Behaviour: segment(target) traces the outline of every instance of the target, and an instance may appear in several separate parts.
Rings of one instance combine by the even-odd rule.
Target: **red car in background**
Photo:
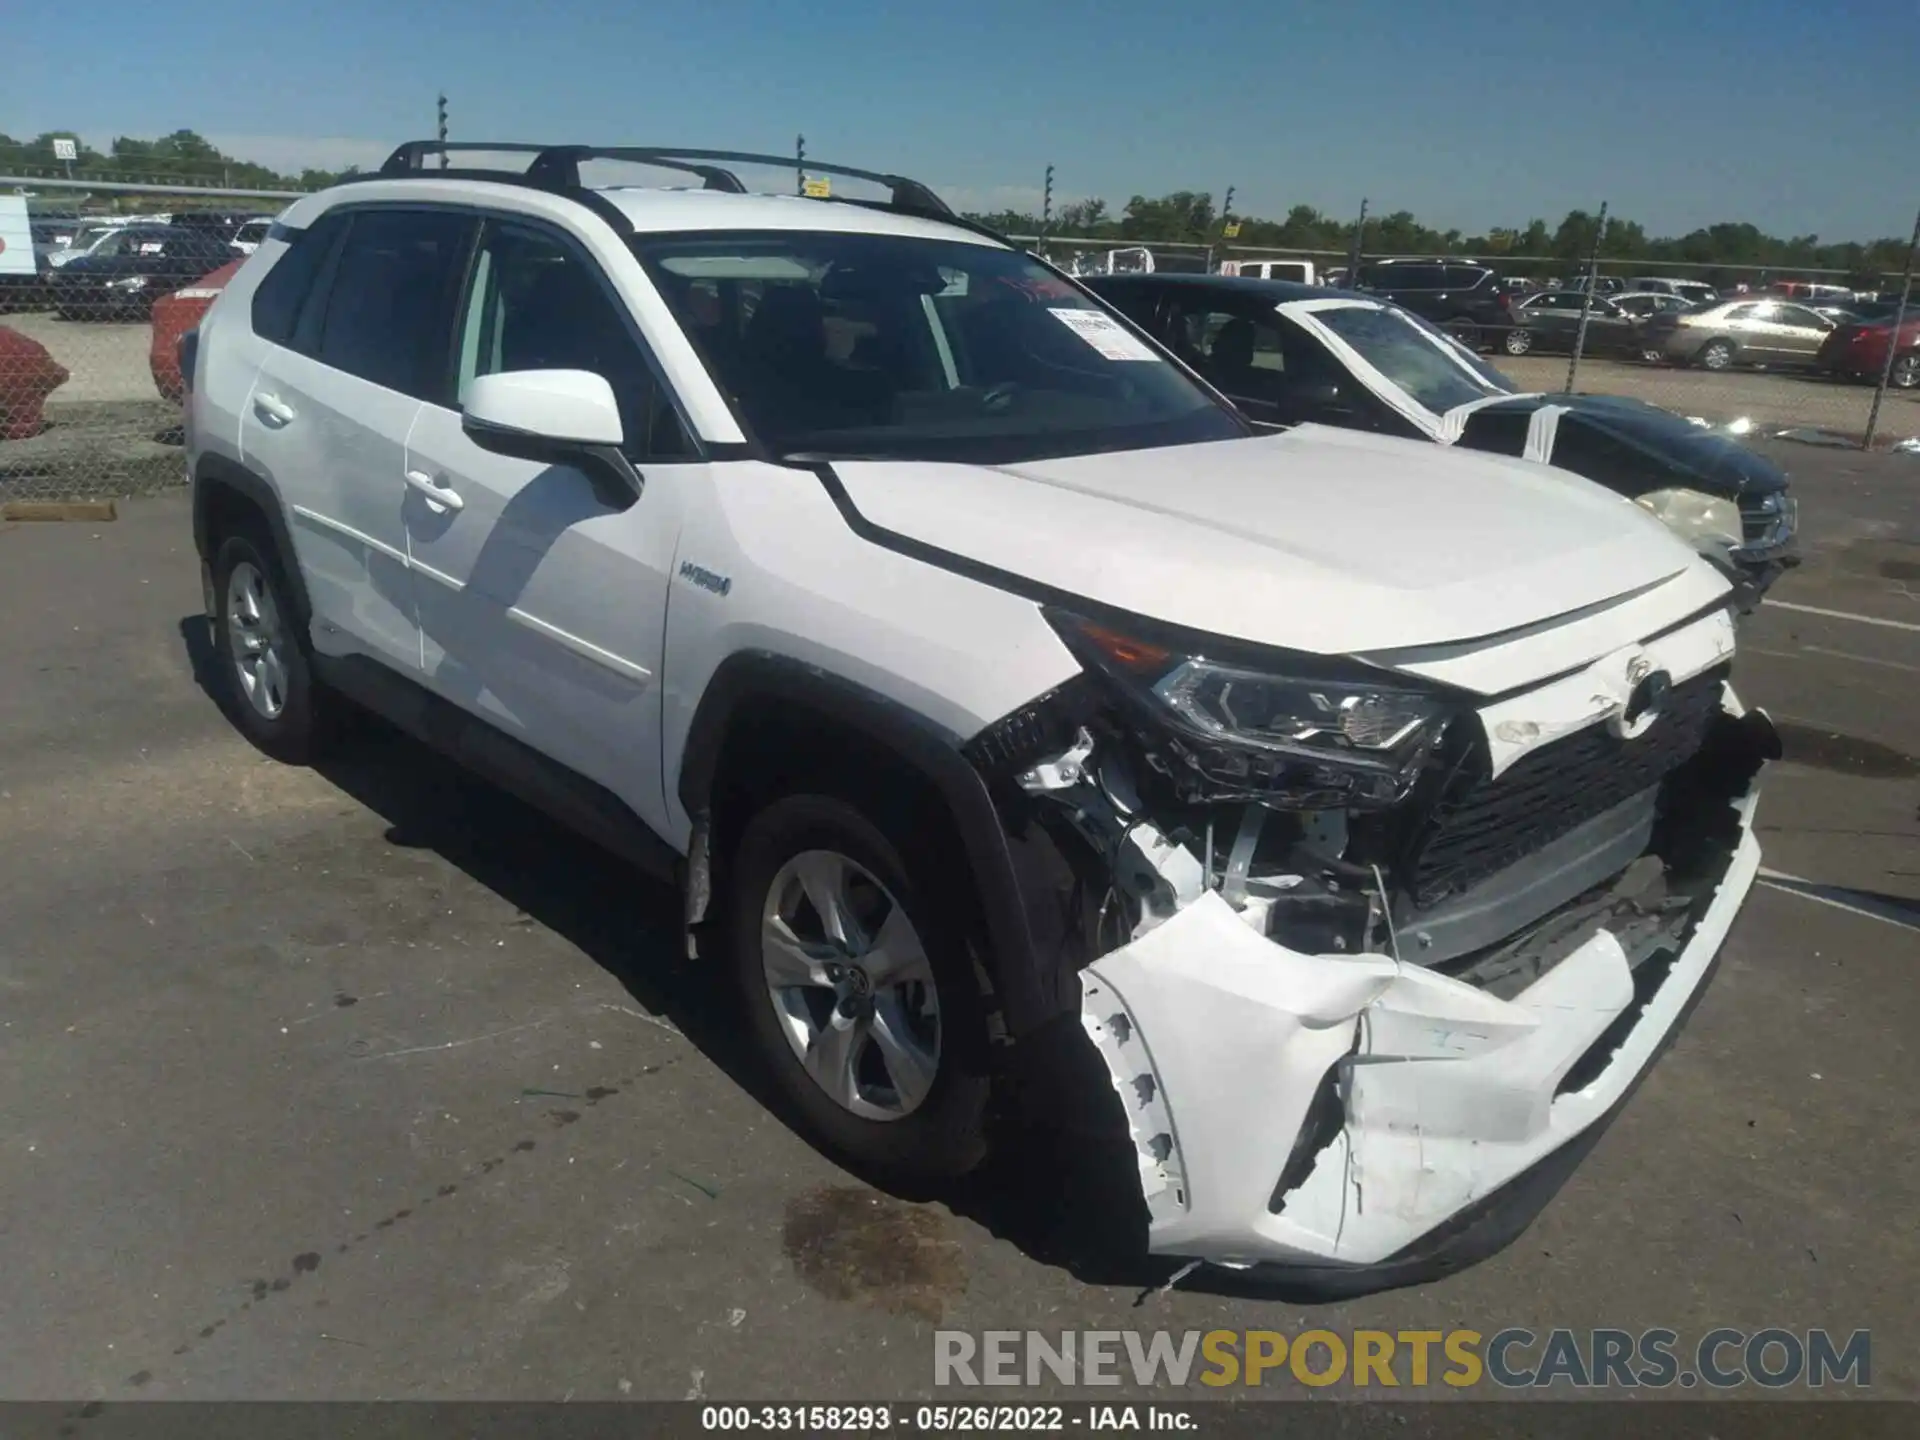
[[[1910,303],[1906,321],[1900,326],[1897,339],[1892,321],[1864,321],[1840,325],[1824,340],[1816,359],[1817,368],[1847,377],[1877,381],[1886,363],[1890,346],[1895,354],[1888,381],[1892,387],[1904,390],[1920,389],[1920,304]]]
[[[185,387],[179,368],[177,351],[180,337],[194,328],[244,260],[242,256],[187,286],[157,299],[152,305],[152,335],[150,347],[150,368],[157,388],[164,397],[176,403],[183,401]]]
[[[23,440],[38,434],[45,428],[44,403],[48,396],[69,378],[69,374],[40,343],[9,328],[0,325],[0,440]]]

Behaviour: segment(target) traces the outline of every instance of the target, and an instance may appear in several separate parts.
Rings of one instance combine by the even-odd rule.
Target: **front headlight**
[[[1743,544],[1744,530],[1738,506],[1734,500],[1683,488],[1658,490],[1634,498],[1635,502],[1665,523],[1679,537],[1696,548],[1711,546],[1734,548]]]
[[[1233,661],[1217,660],[1115,630],[1067,612],[1048,611],[1048,619],[1079,658],[1114,681],[1165,742],[1151,752],[1184,800],[1197,802],[1252,798],[1298,808],[1330,807],[1383,808],[1402,801],[1455,709],[1449,696],[1356,662],[1275,651]]]

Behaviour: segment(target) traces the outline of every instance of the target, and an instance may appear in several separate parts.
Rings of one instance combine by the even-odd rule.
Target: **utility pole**
[[[1898,342],[1908,314],[1912,298],[1913,282],[1916,265],[1916,252],[1920,252],[1920,215],[1917,215],[1905,265],[1900,300],[1889,335],[1887,352],[1871,408],[1863,440],[1863,449],[1871,449],[1882,403],[1890,383],[1892,367],[1899,347]]]
[[[1232,208],[1235,195],[1235,187],[1230,185],[1225,191],[1220,218],[1222,239],[1221,248],[1223,256],[1228,248],[1227,242],[1234,237],[1235,227],[1232,218]],[[1211,252],[1208,258],[1208,267],[1210,271],[1215,269]]]
[[[1565,388],[1565,393],[1572,393],[1578,366],[1587,333],[1597,279],[1597,264],[1606,229],[1608,205],[1604,201],[1599,212],[1587,268],[1586,280],[1582,290],[1582,312],[1572,351]]]
[[[1043,211],[1038,247],[1043,257],[1046,252],[1046,243],[1051,227],[1053,189],[1055,168],[1051,163],[1045,167],[1043,193]]]
[[[805,145],[804,134],[796,135],[796,195],[805,195],[805,172],[804,167]]]
[[[442,148],[439,153],[439,168],[447,169],[450,161],[445,148],[448,136],[448,102],[444,92],[437,95],[437,138]]]
[[[1358,282],[1358,273],[1364,256],[1364,233],[1368,208],[1368,199],[1363,197],[1351,247],[1345,288],[1351,289],[1356,287]]]

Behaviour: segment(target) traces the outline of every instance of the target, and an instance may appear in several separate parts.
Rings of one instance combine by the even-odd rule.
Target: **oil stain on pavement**
[[[912,1204],[860,1187],[828,1186],[796,1196],[787,1204],[783,1235],[783,1250],[796,1273],[816,1291],[835,1300],[865,1303],[896,1313],[938,1322],[948,1300],[965,1291],[966,1279],[960,1244],[948,1233],[948,1218],[938,1209]]]

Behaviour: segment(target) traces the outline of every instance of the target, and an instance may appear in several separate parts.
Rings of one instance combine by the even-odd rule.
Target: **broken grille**
[[[1524,756],[1495,780],[1483,750],[1470,762],[1473,768],[1434,804],[1405,874],[1415,904],[1424,908],[1465,891],[1604,812],[1659,783],[1700,749],[1720,697],[1723,674],[1717,669],[1672,688],[1651,728],[1634,740],[1620,740],[1600,723]]]

